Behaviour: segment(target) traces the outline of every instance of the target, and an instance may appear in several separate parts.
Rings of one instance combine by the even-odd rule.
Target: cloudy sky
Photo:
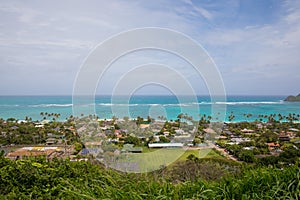
[[[272,95],[299,94],[300,68],[300,1],[278,0],[235,0],[213,1],[205,0],[193,1],[189,0],[175,1],[171,0],[139,1],[49,1],[8,1],[0,0],[0,95],[34,94],[39,95],[63,94],[68,95],[72,94],[74,81],[81,65],[94,48],[100,43],[112,36],[121,32],[136,28],[149,27],[158,27],[171,29],[185,34],[200,43],[214,61],[222,76],[227,94]],[[125,58],[124,62],[119,61],[119,65],[125,64],[130,66],[131,60],[140,60],[139,64],[154,62],[160,62],[164,57],[172,58],[162,53],[144,51]],[[198,77],[193,77],[193,72],[178,59],[174,58],[167,65],[181,65],[183,76],[190,76],[191,83],[196,92],[200,94],[205,93],[205,84],[196,82]],[[100,83],[98,93],[109,93],[114,82],[113,78],[108,77],[122,76],[116,66]],[[153,93],[160,91],[149,87],[148,92]]]

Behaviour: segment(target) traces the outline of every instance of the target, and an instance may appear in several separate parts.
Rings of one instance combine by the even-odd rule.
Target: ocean
[[[131,96],[128,101],[126,97],[115,97],[112,104],[111,96],[96,96],[94,104],[96,114],[102,119],[108,119],[114,117],[123,118],[122,114],[127,112],[130,118],[135,118],[138,116],[146,118],[148,115],[154,118],[159,116],[163,116],[169,120],[177,118],[178,114],[185,113],[191,116],[195,119],[199,119],[199,115],[211,115],[211,110],[213,105],[219,105],[226,108],[226,117],[223,121],[228,121],[228,117],[232,112],[235,116],[233,121],[252,121],[258,118],[259,115],[279,114],[286,115],[290,113],[300,114],[300,102],[283,102],[284,96],[227,96],[227,102],[211,102],[210,96],[198,96],[196,101],[192,98],[187,96],[183,98],[179,99],[175,96],[141,96]],[[59,113],[60,117],[56,119],[62,121],[74,114],[73,109],[72,96],[0,96],[0,118],[7,119],[7,118],[24,119],[29,116],[34,120],[41,120],[44,116],[40,115],[41,112],[46,113]],[[47,118],[52,120],[53,116]],[[247,114],[252,114],[252,116],[247,116]]]

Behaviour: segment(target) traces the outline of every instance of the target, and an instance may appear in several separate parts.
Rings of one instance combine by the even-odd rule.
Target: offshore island
[[[213,123],[211,116],[201,116],[200,120],[194,120],[187,115],[181,114],[174,120],[143,118],[130,119],[128,118],[98,119],[87,126],[80,122],[78,127],[75,123],[76,119],[82,122],[89,120],[90,116],[77,119],[71,116],[65,121],[61,122],[54,119],[60,114],[53,114],[41,113],[42,120],[34,121],[28,116],[24,121],[12,118],[0,120],[0,140],[2,153],[0,159],[0,197],[13,199],[17,198],[26,199],[63,199],[67,196],[73,199],[118,199],[122,198],[133,199],[155,199],[159,198],[180,199],[187,198],[196,199],[200,198],[217,199],[227,198],[231,199],[271,197],[279,192],[281,196],[292,199],[298,199],[300,192],[299,176],[300,152],[300,116],[292,113],[286,116],[280,114],[262,115],[257,119],[251,122],[231,122],[235,116],[232,112],[228,117],[229,121],[221,124]],[[110,168],[105,158],[113,155],[122,160],[122,156],[140,155],[158,152],[162,149],[180,149],[186,148],[185,152],[179,157],[177,161],[169,165],[163,165],[157,170],[146,174],[124,173]],[[48,116],[55,117],[49,121]]]
[[[287,97],[284,101],[291,102],[300,102],[300,94],[296,95],[298,96],[292,96],[292,95]]]

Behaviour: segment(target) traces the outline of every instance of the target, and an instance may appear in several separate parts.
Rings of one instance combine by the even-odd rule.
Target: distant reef
[[[283,101],[294,102],[300,102],[300,94],[296,95],[298,96],[289,96]]]

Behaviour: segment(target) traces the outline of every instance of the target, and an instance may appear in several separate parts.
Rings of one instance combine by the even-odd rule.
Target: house
[[[208,147],[208,144],[206,143],[199,143],[201,144],[197,144],[194,146],[201,147]]]
[[[216,132],[211,128],[207,128],[202,130],[205,131],[203,132],[210,134],[216,134]]]
[[[245,129],[241,130],[242,133],[247,134],[251,134],[255,132],[254,130],[243,128]]]
[[[102,143],[102,141],[98,142],[94,141],[96,142],[86,142],[85,145],[87,146],[100,147],[101,147]]]
[[[52,138],[60,139],[64,139],[65,135],[62,135],[49,133],[48,132],[47,137]]]
[[[15,151],[11,152],[6,155],[7,158],[14,160],[18,159],[22,159],[24,157],[41,156],[47,156],[57,151],[62,151],[57,147],[24,147],[19,149],[18,149]]]
[[[61,143],[65,136],[64,135],[60,135],[49,133],[48,132],[47,137],[48,137],[46,141],[47,146],[48,145],[52,145],[57,143]]]
[[[48,138],[46,141],[47,146],[48,145],[52,145],[57,143],[57,139],[53,138]]]
[[[39,123],[34,126],[37,128],[41,128],[45,126],[43,124],[39,124]]]
[[[60,130],[60,128],[58,127],[54,127],[56,128],[51,129],[57,132],[61,131]]]
[[[11,129],[15,130],[19,128],[18,126],[12,126]]]
[[[227,139],[227,136],[221,135],[220,136],[216,136],[215,139],[221,139],[222,140]]]
[[[175,129],[175,133],[178,135],[183,135],[184,134],[184,130],[180,129],[176,130]]]
[[[87,148],[83,148],[80,153],[80,155],[84,155],[84,156],[89,154],[90,153],[88,149]]]
[[[80,153],[80,155],[87,156],[85,155],[91,154],[95,156],[96,157],[99,153],[103,153],[103,150],[100,148],[83,148]]]
[[[243,150],[252,150],[256,147],[253,146],[249,146],[251,147],[243,147]]]
[[[295,139],[293,142],[293,143],[298,144],[300,144],[300,139]]]
[[[191,134],[187,134],[185,135],[178,135],[174,137],[172,142],[174,143],[178,142],[183,143],[189,142],[193,142],[194,138]]]
[[[233,142],[235,144],[239,144],[243,142],[248,142],[252,140],[248,138],[234,137],[235,138],[231,138],[231,142]]]
[[[17,123],[19,124],[23,123],[27,123],[27,121],[25,120],[18,120]]]
[[[264,126],[260,123],[256,125],[258,129],[262,129]]]
[[[290,141],[290,138],[288,134],[284,132],[281,132],[279,136],[279,141]]]
[[[166,136],[167,136],[171,133],[169,131],[165,131],[162,133]]]
[[[52,121],[48,120],[42,120],[41,123],[43,125],[48,124]]]
[[[291,138],[294,138],[296,135],[296,133],[291,131],[289,131],[285,133]]]
[[[140,128],[143,129],[149,128],[150,126],[150,124],[140,124]]]
[[[274,142],[270,143],[265,143],[267,144],[270,151],[272,150],[279,149],[280,148],[280,144],[276,143],[272,143]]]
[[[227,130],[223,132],[226,133],[224,134],[231,136],[229,135],[233,135],[235,134],[230,131]]]
[[[185,145],[182,143],[149,143],[148,146],[150,148],[181,148]]]

